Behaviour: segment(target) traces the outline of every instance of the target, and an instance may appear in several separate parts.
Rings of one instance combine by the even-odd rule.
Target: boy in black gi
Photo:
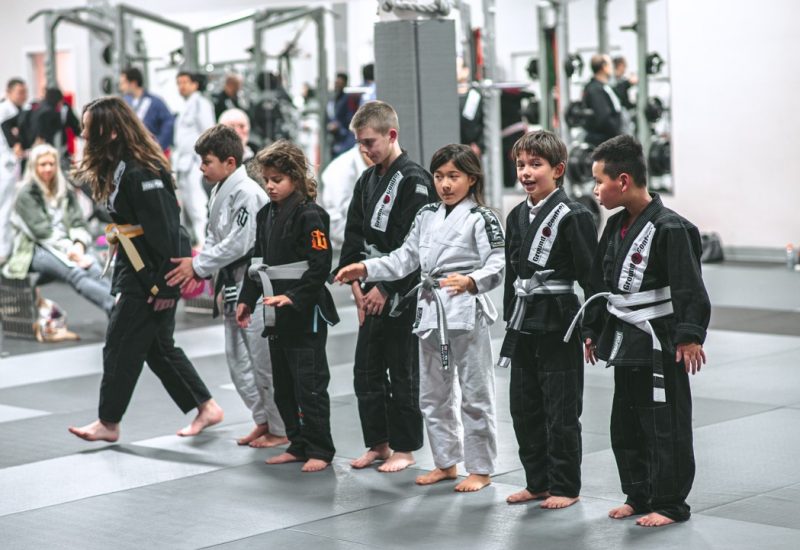
[[[351,284],[360,323],[354,363],[354,383],[366,452],[350,464],[355,468],[365,468],[377,460],[385,461],[378,469],[383,472],[400,471],[415,463],[412,452],[422,447],[423,425],[419,404],[419,372],[418,339],[411,333],[417,306],[413,302],[397,316],[388,315],[393,307],[419,280],[418,271],[398,281],[361,284],[357,281]],[[356,183],[347,216],[340,266],[386,255],[401,246],[419,209],[437,197],[430,175],[401,149],[398,140],[398,117],[392,106],[380,101],[370,101],[361,106],[354,116],[350,126],[362,151],[374,164],[363,173]]]
[[[646,185],[646,167],[641,145],[629,136],[619,136],[602,143],[593,153],[594,194],[605,208],[612,209],[621,206],[625,209],[608,219],[593,264],[591,282],[593,290],[609,301],[604,309],[601,300],[589,301],[584,326],[586,359],[594,363],[597,357],[615,367],[615,385],[611,421],[611,439],[626,503],[608,512],[610,517],[618,519],[637,514],[647,514],[636,521],[641,526],[659,526],[690,519],[690,508],[685,500],[691,488],[695,471],[692,437],[691,396],[688,374],[698,372],[707,359],[702,348],[710,316],[710,304],[701,275],[701,242],[698,229],[676,213],[664,207],[659,196],[648,192]]]
[[[303,461],[303,472],[323,471],[332,460],[335,452],[330,432],[330,404],[327,389],[330,377],[326,354],[327,326],[339,321],[331,295],[325,285],[332,264],[332,252],[328,239],[329,215],[314,202],[317,184],[309,175],[308,163],[301,149],[285,140],[279,140],[257,154],[256,161],[261,169],[270,202],[258,212],[254,255],[238,299],[237,320],[242,328],[247,328],[257,300],[263,295],[265,335],[269,338],[276,401],[290,444],[286,452],[267,460],[268,464]]]
[[[511,412],[521,460],[526,474],[526,487],[508,497],[506,502],[515,503],[544,499],[540,507],[550,509],[566,508],[578,501],[581,485],[580,465],[582,456],[580,415],[582,411],[583,367],[580,339],[577,334],[566,342],[562,341],[564,332],[580,305],[573,288],[575,280],[586,290],[597,236],[591,213],[581,205],[569,199],[562,188],[567,158],[567,147],[555,134],[544,130],[525,134],[515,144],[511,152],[516,160],[518,178],[528,195],[527,199],[512,210],[507,219],[504,315],[508,327],[498,366],[511,366]]]

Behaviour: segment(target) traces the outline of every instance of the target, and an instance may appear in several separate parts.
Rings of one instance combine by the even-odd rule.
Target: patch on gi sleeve
[[[237,212],[235,218],[236,223],[241,227],[243,227],[246,225],[249,218],[249,213],[247,209],[243,205]]]
[[[146,181],[142,183],[142,191],[149,191],[159,189],[163,189],[164,185],[162,181],[158,179]]]
[[[485,223],[485,229],[490,246],[492,249],[504,247],[504,237],[502,227],[499,220],[492,210],[483,206],[477,206],[472,209],[472,212],[477,212],[481,214]]]
[[[317,229],[311,232],[311,247],[315,250],[328,250],[328,242],[326,236],[323,231]]]
[[[419,184],[419,182],[416,186],[415,190],[416,194],[419,194],[427,197],[428,195],[428,188],[423,184]]]

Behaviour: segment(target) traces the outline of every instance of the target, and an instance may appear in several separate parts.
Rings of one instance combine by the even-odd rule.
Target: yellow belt
[[[109,269],[112,259],[117,251],[119,244],[123,244],[122,245],[134,270],[138,272],[144,269],[145,265],[139,253],[131,239],[144,235],[144,231],[141,225],[123,224],[124,225],[112,224],[108,224],[105,229],[106,240],[110,246],[103,273],[104,276]],[[154,296],[158,294],[158,286],[153,286],[150,293]]]

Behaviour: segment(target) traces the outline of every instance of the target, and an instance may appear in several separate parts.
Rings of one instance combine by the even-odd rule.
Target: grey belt
[[[264,297],[274,295],[272,280],[299,280],[309,267],[309,263],[306,260],[274,266],[270,266],[262,263],[263,258],[251,258],[251,265],[248,269],[248,275],[250,279],[261,282]],[[263,307],[264,325],[270,327],[275,326],[276,318],[275,309],[271,307]]]
[[[545,295],[570,294],[574,292],[572,280],[548,280],[555,270],[537,271],[530,279],[522,279],[518,277],[513,284],[515,292],[514,308],[507,327],[507,333],[502,346],[497,366],[506,368],[510,365],[517,339],[526,314],[529,298],[535,295]]]

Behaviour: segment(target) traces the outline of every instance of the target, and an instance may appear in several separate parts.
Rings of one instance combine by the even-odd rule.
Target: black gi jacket
[[[628,229],[625,238],[621,238],[621,230],[629,215],[625,209],[609,218],[599,243],[593,263],[590,282],[593,293],[610,291],[616,294],[624,293],[619,287],[630,283],[628,278],[622,278],[623,269],[629,274],[630,263],[646,264],[638,291],[670,287],[674,314],[650,321],[665,353],[674,356],[677,343],[703,343],[710,318],[710,302],[702,279],[700,259],[701,253],[701,242],[698,229],[688,221],[663,205],[658,194],[651,194],[653,200]],[[597,356],[612,365],[629,366],[651,365],[653,355],[652,338],[645,332],[608,314],[605,301],[600,298],[587,307],[583,323],[584,337],[591,338],[597,345]],[[627,258],[633,244],[649,223],[653,223],[652,243],[646,258]],[[613,360],[609,360],[613,347],[619,348]]]
[[[315,323],[336,324],[339,320],[330,292],[324,284],[331,269],[332,255],[329,239],[329,217],[326,211],[315,203],[295,194],[281,204],[269,203],[258,212],[254,258],[261,258],[264,264],[275,266],[306,260],[310,263],[309,267],[299,280],[272,280],[274,295],[285,295],[292,300],[293,305],[276,308],[276,327],[265,327],[264,334],[313,333]],[[254,311],[256,302],[263,294],[261,281],[245,277],[238,301],[247,305]]]
[[[166,284],[165,275],[175,267],[169,259],[176,257],[189,257],[191,253],[188,237],[180,226],[180,213],[172,178],[169,173],[163,170],[157,176],[131,159],[124,159],[117,167],[114,178],[113,189],[107,201],[107,207],[113,221],[118,225],[129,224],[142,226],[144,234],[131,239],[146,266],[140,272],[135,271],[122,245],[118,248],[111,293],[163,298],[180,298],[180,287],[171,287]]]
[[[593,114],[587,118],[584,127],[587,133],[584,141],[595,146],[622,133],[622,113],[615,110],[613,101],[606,91],[604,84],[594,77],[585,87],[583,94],[583,102],[585,107],[592,110]]]
[[[529,220],[529,208],[526,200],[516,206],[506,218],[506,270],[504,300],[504,320],[509,321],[513,310],[515,296],[513,284],[517,277],[525,279],[532,277],[535,272],[553,269],[554,273],[548,279],[576,280],[587,294],[591,264],[597,242],[597,233],[591,213],[582,205],[569,199],[563,189],[557,189],[547,200],[531,224]],[[566,331],[580,305],[576,294],[536,295],[530,299],[522,327],[522,332]],[[557,233],[549,255],[542,263],[543,256],[535,257],[536,262],[529,260],[531,249],[539,246],[542,235],[536,238],[539,229],[559,207],[570,210],[558,217],[560,221],[550,230]]]
[[[378,165],[369,168],[363,172],[356,183],[347,216],[344,241],[341,254],[339,268],[365,260],[365,243],[373,245],[381,252],[390,253],[402,245],[420,208],[425,205],[436,200],[436,194],[431,175],[418,164],[409,159],[404,151],[394,162],[383,176],[378,175]],[[419,270],[404,278],[389,282],[367,283],[365,291],[377,285],[391,298],[396,294],[404,294],[419,281]],[[388,315],[391,306],[383,309],[383,315]],[[382,215],[388,207],[390,211],[387,219]],[[383,223],[384,230],[374,227]]]

